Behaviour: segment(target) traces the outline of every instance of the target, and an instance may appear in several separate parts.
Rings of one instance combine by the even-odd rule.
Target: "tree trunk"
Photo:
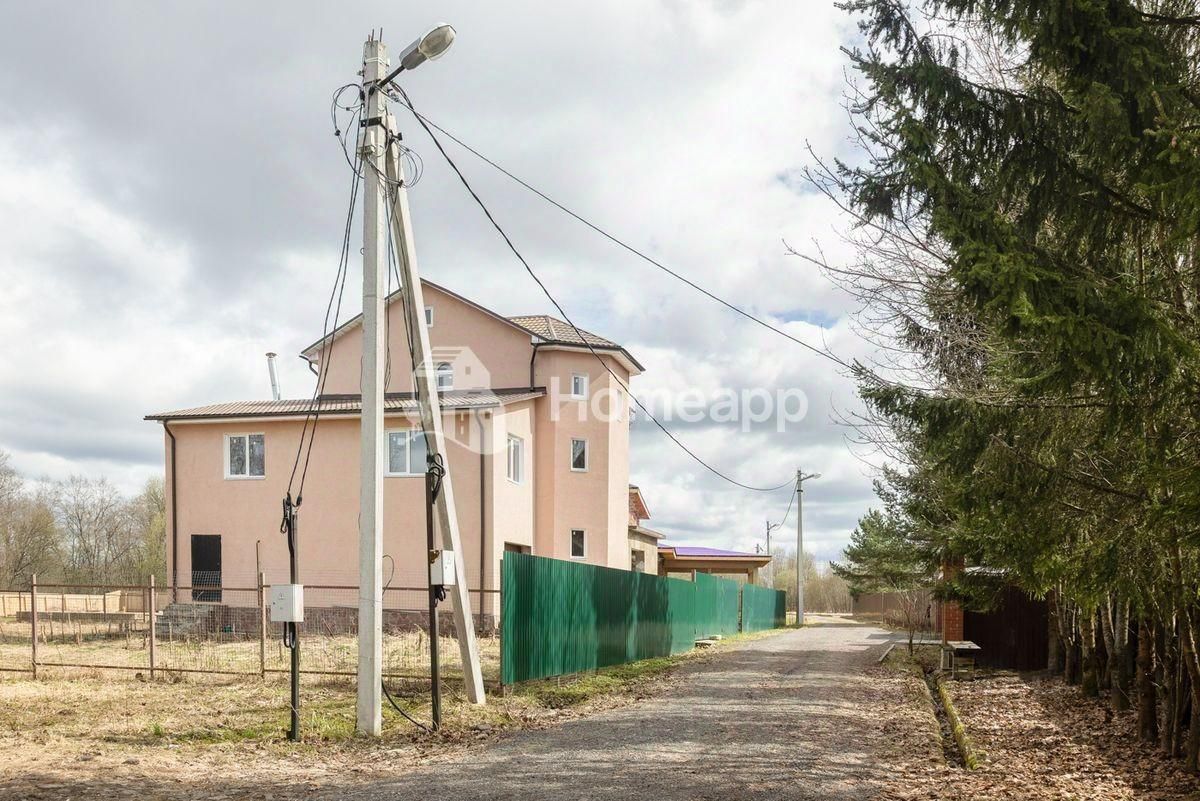
[[[1113,616],[1111,620],[1112,644],[1109,656],[1110,699],[1111,707],[1116,713],[1130,709],[1130,690],[1132,671],[1129,666],[1128,654],[1129,638],[1129,605],[1125,602],[1119,601],[1114,604]]]
[[[1178,663],[1175,655],[1174,634],[1161,620],[1156,626],[1155,647],[1157,654],[1156,662],[1161,705],[1163,712],[1163,723],[1160,733],[1160,750],[1169,755],[1174,754],[1177,719],[1176,701],[1179,685]]]
[[[1099,680],[1096,649],[1096,614],[1094,613],[1081,616],[1081,625],[1082,687],[1083,694],[1088,697],[1097,697],[1099,693]]]
[[[1139,701],[1137,723],[1139,736],[1143,741],[1153,743],[1158,739],[1157,703],[1154,668],[1152,628],[1145,617],[1139,617],[1137,635],[1137,693]]]
[[[1056,599],[1052,598],[1048,604],[1048,623],[1047,630],[1048,646],[1046,670],[1053,675],[1061,670],[1063,644],[1060,635],[1060,628],[1058,606]]]

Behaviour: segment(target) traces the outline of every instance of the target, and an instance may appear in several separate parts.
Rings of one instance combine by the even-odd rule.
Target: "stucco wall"
[[[281,507],[302,427],[301,421],[255,422],[171,423],[177,441],[179,585],[189,585],[191,580],[190,545],[192,534],[221,535],[223,584],[227,587],[254,587],[256,571],[255,543],[259,543],[262,567],[270,583],[287,580],[288,554],[284,536],[279,531]],[[358,584],[359,426],[357,419],[324,418],[319,425],[299,516],[300,570],[304,584]],[[383,578],[394,586],[425,586],[426,543],[424,509],[424,480],[419,477],[384,477],[384,552],[394,560],[395,571],[385,558]],[[478,453],[451,441],[448,454],[461,532],[461,545],[470,588],[480,587],[480,470]],[[266,444],[266,474],[263,479],[224,479],[224,434],[264,433]],[[410,427],[413,423],[401,415],[386,418],[388,429]],[[506,518],[521,514],[520,505],[500,512]],[[173,537],[168,537],[168,566],[172,564]],[[459,414],[457,422],[475,425],[468,414]],[[414,594],[401,602],[420,605],[420,597]]]
[[[529,365],[532,352],[531,338],[529,334],[470,305],[448,293],[427,285],[424,289],[424,303],[433,309],[433,325],[428,329],[435,362],[448,361],[454,366],[454,385],[456,389],[521,387],[529,385]],[[336,339],[328,358],[329,372],[325,387],[327,394],[357,394],[360,388],[362,347],[361,328],[356,327]],[[412,392],[410,361],[402,303],[397,299],[388,305],[388,336],[392,365],[387,392]]]
[[[571,559],[570,530],[583,528],[587,540],[584,561],[628,569],[629,561],[627,546],[628,416],[624,394],[590,352],[543,349],[538,350],[535,363],[535,384],[546,387],[549,394],[538,405],[536,424],[536,458],[538,470],[535,553],[562,559]],[[578,437],[588,441],[588,469],[584,473],[571,470],[571,440]],[[588,375],[589,398],[584,401],[570,397],[571,377],[574,372]],[[608,356],[604,357],[622,380],[628,381],[627,372]],[[610,403],[616,402],[617,415],[609,415]]]

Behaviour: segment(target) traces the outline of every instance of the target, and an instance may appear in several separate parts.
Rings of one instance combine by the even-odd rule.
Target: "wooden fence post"
[[[152,573],[150,577],[149,594],[149,671],[151,680],[155,679],[156,661],[156,596],[155,579]]]
[[[32,637],[31,656],[32,672],[34,680],[37,678],[38,652],[38,633],[37,610],[37,587],[36,574],[31,574],[31,616]]]
[[[260,632],[259,636],[260,664],[260,675],[264,680],[266,676],[266,644],[267,640],[266,635],[267,622],[266,597],[265,572],[259,572],[259,614]]]

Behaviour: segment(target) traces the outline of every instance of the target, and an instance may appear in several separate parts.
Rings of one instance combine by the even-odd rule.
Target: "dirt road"
[[[904,702],[903,685],[887,680],[873,668],[888,635],[876,628],[833,617],[813,616],[811,627],[766,638],[684,670],[668,694],[542,731],[517,733],[487,749],[470,752],[364,788],[343,788],[337,795],[358,801],[447,798],[480,799],[652,799],[862,799],[876,796],[888,776],[885,752],[894,746],[888,717]]]

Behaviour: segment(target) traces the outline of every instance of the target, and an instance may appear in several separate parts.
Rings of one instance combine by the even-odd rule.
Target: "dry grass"
[[[0,798],[194,798],[286,798],[307,796],[314,787],[394,775],[423,761],[483,742],[514,729],[543,727],[599,709],[609,708],[650,692],[684,660],[702,659],[768,633],[728,639],[712,650],[625,665],[574,678],[526,683],[507,693],[492,692],[486,707],[468,705],[455,682],[446,682],[442,731],[434,735],[419,730],[385,705],[383,737],[377,741],[355,737],[355,694],[352,679],[305,677],[302,695],[302,743],[287,742],[288,686],[284,675],[259,678],[174,675],[152,682],[135,678],[133,672],[46,669],[37,681],[24,677],[0,678],[0,749],[7,756],[0,763]],[[430,718],[427,682],[389,682],[389,688],[410,714],[424,722]]]
[[[106,666],[149,671],[149,637],[144,625],[125,631],[107,623],[79,623],[43,628],[48,638],[39,644],[39,663]],[[156,649],[156,666],[165,671],[207,671],[258,675],[261,667],[259,638],[216,632],[204,637],[159,638]],[[428,676],[429,640],[427,633],[417,630],[384,634],[384,672],[399,677]],[[302,641],[302,670],[354,673],[357,660],[357,638],[351,635],[305,636]],[[29,623],[0,618],[0,668],[28,668],[31,658],[31,641]],[[478,637],[484,680],[499,681],[499,638],[494,636]],[[274,627],[268,633],[265,664],[268,671],[287,671],[290,664],[290,656]],[[462,675],[458,644],[454,637],[441,637],[440,646],[444,674],[453,677]]]

